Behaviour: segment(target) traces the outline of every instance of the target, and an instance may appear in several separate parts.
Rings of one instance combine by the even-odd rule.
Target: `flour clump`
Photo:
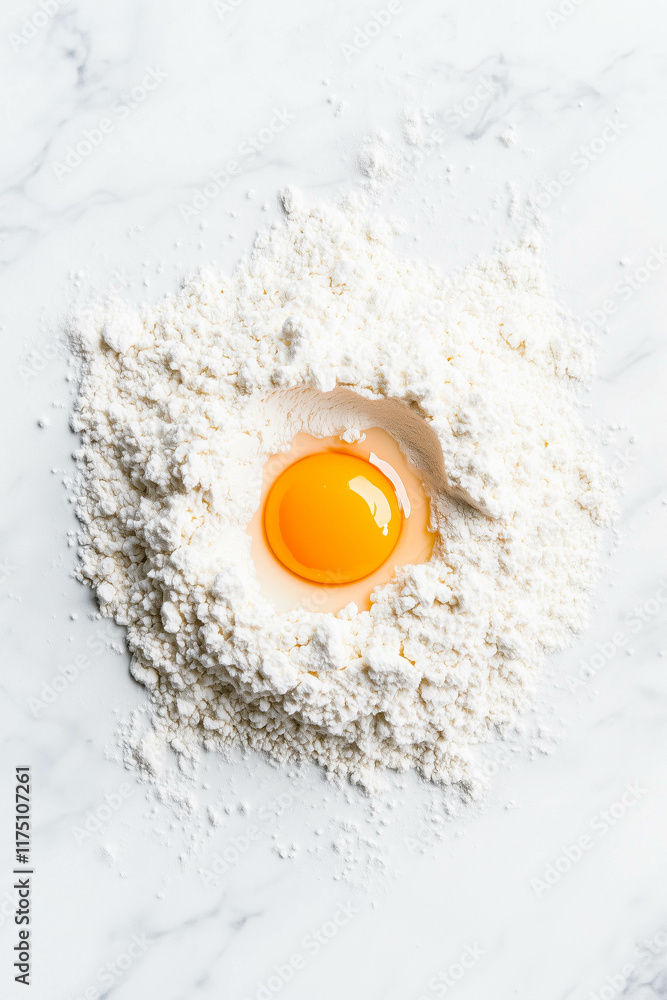
[[[591,373],[591,352],[548,291],[537,250],[527,242],[483,259],[451,277],[392,253],[393,225],[350,200],[339,206],[306,206],[298,192],[288,191],[283,200],[287,219],[258,236],[252,256],[228,279],[207,271],[190,280],[179,294],[136,312],[112,301],[80,313],[75,335],[83,372],[73,426],[79,433],[80,578],[96,589],[102,612],[126,627],[134,676],[150,690],[155,736],[183,752],[239,745],[264,751],[277,760],[308,760],[372,789],[385,769],[415,769],[435,781],[473,783],[471,749],[527,706],[544,653],[563,648],[586,621],[586,596],[594,578],[600,535],[614,512],[606,475],[577,412],[576,386]],[[296,434],[358,436],[372,412],[424,474],[436,540],[428,563],[399,568],[391,582],[376,590],[370,612],[349,606],[335,614],[304,608],[279,614],[260,590],[246,529],[259,504],[264,463],[287,449]]]

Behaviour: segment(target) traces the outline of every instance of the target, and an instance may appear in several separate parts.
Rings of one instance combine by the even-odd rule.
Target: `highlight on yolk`
[[[397,544],[402,526],[402,514],[392,483],[378,468],[361,458],[343,452],[327,451],[313,454],[292,464],[276,479],[267,497],[264,510],[264,528],[269,545],[275,556],[285,567],[298,576],[322,584],[343,584],[358,580],[372,573],[386,561]]]

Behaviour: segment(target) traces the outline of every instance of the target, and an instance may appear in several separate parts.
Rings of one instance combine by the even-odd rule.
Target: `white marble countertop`
[[[271,3],[267,0],[118,0],[114,3],[9,0],[0,13],[2,136],[1,214],[4,484],[0,579],[2,626],[0,833],[0,994],[3,998],[223,1000],[419,1000],[451,995],[459,1000],[580,1000],[667,997],[667,603],[667,477],[665,445],[667,199],[664,170],[667,14],[659,0],[571,0],[464,3]],[[590,420],[607,435],[606,455],[625,476],[626,493],[619,531],[609,536],[589,631],[547,667],[537,715],[545,724],[538,749],[509,755],[492,750],[488,796],[443,822],[440,793],[413,778],[395,781],[376,811],[357,791],[335,788],[317,775],[280,772],[261,760],[204,758],[189,780],[191,813],[162,802],[114,757],[116,725],[147,700],[128,672],[121,631],[97,620],[91,595],[73,580],[75,523],[63,484],[77,440],[68,430],[69,371],[56,334],[73,296],[110,284],[132,299],[157,297],[203,263],[231,269],[261,226],[279,215],[276,193],[295,183],[313,200],[362,184],[358,153],[379,128],[408,162],[418,147],[428,154],[383,194],[382,207],[408,221],[403,247],[448,269],[521,234],[538,204],[550,276],[565,306],[600,329],[599,378],[586,399]],[[33,964],[30,990],[13,982],[13,768],[30,763],[33,777]],[[421,110],[426,146],[412,147],[402,135],[404,110]],[[597,673],[573,691],[569,680],[596,654]],[[229,861],[215,880],[216,857]],[[223,191],[207,187],[216,171]]]

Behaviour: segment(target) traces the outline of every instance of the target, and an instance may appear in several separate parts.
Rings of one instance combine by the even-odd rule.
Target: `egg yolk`
[[[270,547],[276,557],[285,567],[298,576],[322,584],[343,584],[358,580],[372,573],[386,561],[397,543],[402,528],[402,515],[392,483],[378,468],[361,458],[343,452],[329,451],[310,455],[289,466],[275,481],[267,497],[264,512],[264,529]]]

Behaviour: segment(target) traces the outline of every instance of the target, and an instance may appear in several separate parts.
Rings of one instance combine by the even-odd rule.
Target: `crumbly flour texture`
[[[263,751],[277,761],[308,760],[370,788],[381,782],[383,769],[415,769],[436,782],[473,784],[473,745],[506,728],[528,704],[544,653],[563,648],[584,624],[602,530],[612,515],[613,500],[604,469],[578,413],[577,389],[591,372],[592,352],[551,296],[536,249],[527,241],[450,276],[393,253],[394,226],[351,199],[338,206],[306,207],[297,191],[284,193],[285,219],[259,236],[252,254],[230,278],[203,272],[172,297],[136,313],[115,300],[86,310],[77,318],[76,344],[84,364],[73,428],[81,433],[79,460],[80,578],[95,588],[102,612],[126,627],[133,675],[151,691],[152,740],[186,754],[238,745]],[[429,563],[399,568],[392,581],[374,592],[372,610],[321,614],[314,606],[279,614],[262,592],[254,569],[247,526],[259,504],[263,467],[268,457],[287,450],[297,431],[354,438],[364,426],[385,426],[423,474],[436,541]]]

